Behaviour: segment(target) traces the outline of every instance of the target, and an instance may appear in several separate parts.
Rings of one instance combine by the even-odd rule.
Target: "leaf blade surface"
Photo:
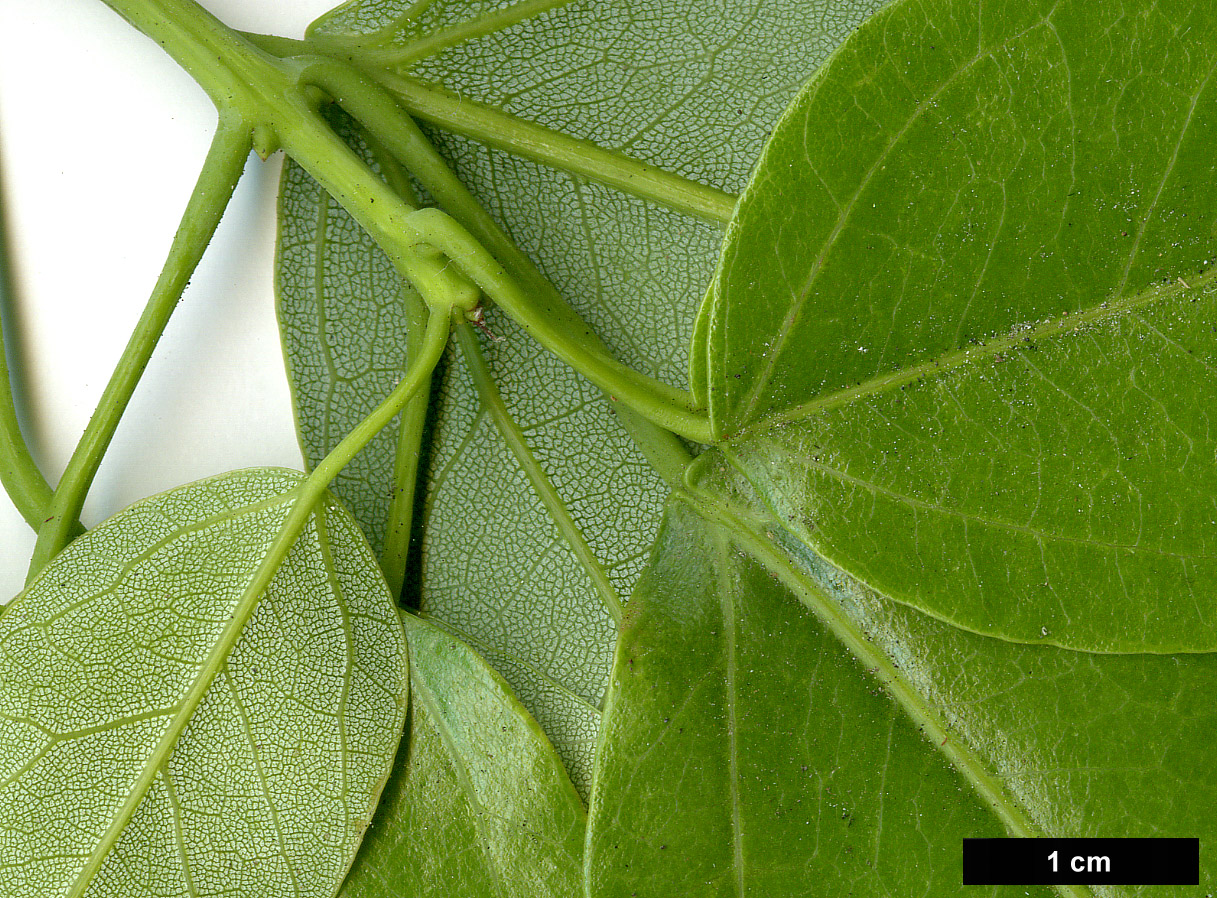
[[[670,507],[653,563],[630,604],[631,620],[619,642],[590,817],[588,894],[594,898],[649,894],[757,896],[801,896],[811,894],[963,894],[958,872],[962,836],[1002,836],[1004,829],[903,712],[867,676],[861,666],[772,575],[742,551],[729,532],[712,526],[678,503]]]
[[[411,65],[409,75],[459,91],[463,96],[723,190],[739,190],[773,122],[803,79],[877,3],[738,2],[713,17],[699,4],[561,3],[505,28],[478,30],[482,20],[512,6],[508,2],[440,2],[424,5],[380,1],[347,3],[317,22],[311,32],[349,40],[372,34],[383,51],[444,29],[471,26],[472,39]],[[473,384],[457,362],[439,386],[425,509],[419,605],[425,614],[474,646],[495,664],[554,740],[580,790],[588,789],[596,725],[612,648],[613,626],[601,602],[493,426],[485,418]],[[473,192],[621,359],[671,383],[684,384],[693,313],[707,286],[722,236],[719,227],[433,128],[434,140]],[[666,491],[594,390],[533,347],[515,325],[489,312],[489,329],[504,341],[484,344],[489,366],[512,417],[622,597],[629,594],[659,520]],[[308,410],[298,412],[302,430],[319,430],[322,418]],[[356,301],[344,313],[359,318]]]
[[[439,628],[405,614],[411,657],[411,722],[403,759],[390,778],[382,805],[340,894],[346,898],[451,895],[515,898],[564,898],[580,892],[582,844],[586,817],[582,802],[544,733],[511,694],[505,682],[473,650]]]
[[[1217,646],[1213,529],[1217,447],[1209,410],[1215,397],[1211,271],[1217,213],[1211,145],[1217,113],[1217,33],[1186,4],[967,4],[944,1],[893,5],[866,24],[792,105],[766,151],[725,246],[708,336],[710,405],[716,428],[732,438],[732,452],[794,531],[812,547],[883,593],[968,629],[1022,642],[1047,642],[1093,651],[1210,651]]]
[[[1022,645],[965,632],[877,594],[813,553],[771,518],[746,481],[712,453],[700,459],[693,481],[711,521],[673,504],[619,642],[590,817],[589,895],[672,893],[696,895],[919,894],[929,881],[933,895],[960,890],[958,838],[995,835],[1120,836],[1154,835],[1211,838],[1214,791],[1211,692],[1217,668],[1215,655],[1102,655],[1048,646]],[[1104,898],[1149,894],[1190,895],[1194,887],[1093,887]],[[851,631],[862,647],[847,649],[839,629]],[[995,895],[1022,895],[1022,887],[990,890]],[[1202,865],[1202,892],[1214,875]]]
[[[74,541],[10,607],[3,618],[1,696],[5,748],[2,804],[5,893],[114,895],[197,894],[227,889],[233,894],[263,895],[269,883],[282,894],[331,895],[351,860],[390,765],[404,716],[405,643],[378,569],[354,523],[332,502],[323,503],[242,627],[230,629],[237,601],[292,506],[298,473],[256,468],[202,481],[138,503]],[[194,700],[194,685],[209,675],[211,685]]]

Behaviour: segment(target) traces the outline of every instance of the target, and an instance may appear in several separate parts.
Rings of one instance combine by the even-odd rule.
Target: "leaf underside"
[[[635,2],[562,3],[508,28],[490,30],[413,66],[409,74],[495,107],[728,191],[741,189],[772,125],[797,88],[848,32],[880,3],[745,2],[707,17],[701,5],[688,0],[646,11]],[[553,739],[577,786],[586,794],[614,630],[599,595],[485,412],[472,382],[457,359],[441,385],[428,473],[418,604],[429,619],[450,629],[489,658]],[[437,130],[432,135],[464,181],[622,360],[677,385],[685,383],[691,323],[719,250],[721,228]],[[488,363],[511,416],[621,597],[629,596],[658,524],[666,491],[595,390],[535,347],[511,322],[491,313],[489,329],[502,343],[484,342]],[[419,5],[398,1],[347,3],[314,25],[313,31],[348,36],[381,32],[385,47],[404,46],[412,39],[513,5],[505,2],[441,2]],[[300,431],[316,432],[325,419],[298,406]],[[354,302],[343,310],[354,322],[375,323]],[[333,258],[361,260],[362,254],[342,252]],[[376,516],[354,511],[365,524]],[[392,468],[382,461],[382,481]]]
[[[359,844],[395,752],[405,715],[406,641],[379,569],[355,523],[332,501],[323,502],[242,626],[232,630],[238,600],[291,508],[300,474],[255,468],[191,484],[133,505],[70,544],[0,618],[0,892],[7,896],[313,895],[332,896]],[[210,686],[195,699],[191,689],[211,674]]]

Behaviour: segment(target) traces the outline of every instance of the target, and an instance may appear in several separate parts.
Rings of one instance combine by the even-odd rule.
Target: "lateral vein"
[[[511,415],[491,377],[475,333],[470,324],[458,325],[457,338],[480,400],[497,430],[550,515],[563,539],[587,574],[606,608],[616,621],[622,620],[622,604],[600,561],[587,542],[565,503],[536,459],[517,423]]]

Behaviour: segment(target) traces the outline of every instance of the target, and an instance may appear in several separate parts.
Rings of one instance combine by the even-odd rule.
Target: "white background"
[[[0,0],[0,172],[17,295],[3,322],[28,437],[42,470],[54,485],[75,446],[159,272],[212,134],[215,114],[207,98],[156,45],[136,32],[98,0]],[[256,465],[301,466],[273,310],[272,265],[275,196],[280,161],[250,158],[244,179],[131,404],[86,504],[84,520],[90,526],[143,496],[222,471]],[[204,5],[234,28],[301,37],[306,25],[338,0],[204,0]],[[0,491],[0,603],[19,591],[34,539],[30,530]]]

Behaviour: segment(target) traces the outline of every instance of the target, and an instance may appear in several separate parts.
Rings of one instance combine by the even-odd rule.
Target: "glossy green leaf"
[[[1100,655],[1047,646],[1028,646],[968,633],[873,593],[793,540],[747,490],[735,494],[731,469],[704,455],[694,502],[711,520],[679,501],[670,507],[653,560],[641,580],[617,650],[590,817],[589,894],[595,898],[653,894],[757,896],[962,894],[1049,895],[1048,889],[960,886],[961,838],[1008,835],[1200,837],[1202,845],[1216,836],[1217,751],[1209,735],[1217,721],[1209,696],[1217,685],[1217,655]],[[1192,896],[1214,887],[1213,872],[1203,869],[1200,887],[1075,888],[1063,894]]]
[[[237,617],[237,602],[291,508],[300,474],[257,468],[201,481],[137,503],[70,544],[7,609],[0,623],[0,892],[6,896],[189,896],[205,894],[331,896],[352,860],[390,767],[405,717],[406,647],[401,625],[373,557],[353,520],[331,500],[320,505],[270,585],[247,615]]]
[[[344,5],[315,24],[312,33],[348,41],[373,33],[377,50],[401,49],[427,34],[456,34],[450,49],[410,64],[409,74],[495,108],[729,192],[741,189],[775,119],[808,74],[878,2],[741,2],[707,17],[695,2],[657,4],[644,16],[637,3],[535,3],[363,0]],[[472,644],[494,664],[553,739],[579,788],[586,793],[614,629],[586,566],[581,564],[458,359],[441,385],[429,470],[418,601],[425,614]],[[721,224],[708,223],[436,128],[433,136],[466,183],[622,360],[673,383],[684,384],[694,312],[708,282],[721,239]],[[489,330],[502,342],[483,340],[487,361],[509,415],[620,597],[629,595],[655,531],[666,491],[595,390],[533,345],[516,326],[491,312]],[[324,419],[312,411],[301,416],[301,430],[316,430]],[[373,325],[374,321],[353,302],[344,314]],[[308,219],[302,210],[284,203],[283,214]]]
[[[731,453],[783,519],[808,545],[881,592],[971,630],[1012,639],[1104,651],[1206,651],[1217,648],[1217,610],[1210,585],[1217,574],[1217,440],[1209,410],[1216,404],[1213,264],[1217,229],[1217,21],[1188,2],[932,2],[898,3],[868,22],[792,106],[775,133],[740,210],[724,252],[707,344],[711,409],[718,432],[733,436]]]
[[[739,547],[729,531],[706,524],[683,503],[671,507],[652,564],[633,599],[615,660],[592,813],[589,895],[800,896],[811,894],[964,894],[958,877],[962,836],[1001,836],[1004,830],[906,716],[784,586]]]
[[[404,615],[410,648],[411,710],[408,736],[378,812],[341,892],[344,898],[459,896],[463,898],[569,898],[581,892],[583,843],[586,817],[581,800],[544,733],[511,694],[505,682],[468,646],[420,619]]]

